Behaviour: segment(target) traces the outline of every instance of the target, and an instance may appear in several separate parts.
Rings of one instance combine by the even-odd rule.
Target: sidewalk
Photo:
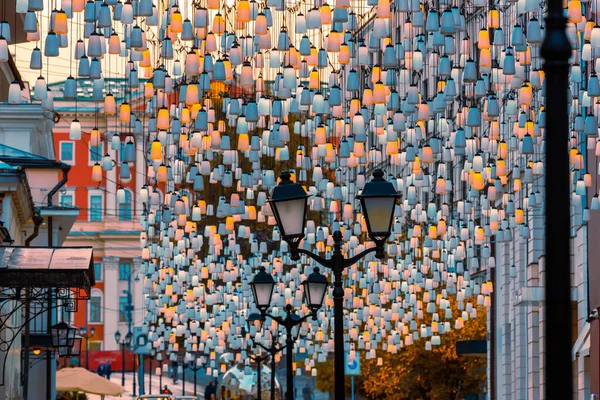
[[[132,391],[133,377],[132,372],[126,372],[125,377],[125,387],[126,391],[122,397],[105,396],[104,400],[111,400],[115,399],[126,400],[136,400],[137,396],[132,396]],[[302,399],[301,394],[301,389],[310,382],[314,388],[314,378],[303,375],[295,377],[295,385],[297,389],[297,399]],[[163,388],[165,384],[173,394],[177,396],[183,395],[183,382],[180,378],[176,386],[172,384],[172,379],[163,376]],[[151,384],[152,388],[151,394],[160,394],[159,377],[152,374]],[[329,399],[329,395],[315,390],[314,393],[314,400],[325,400]],[[121,385],[121,372],[113,372],[111,375],[111,381]],[[198,380],[197,389],[197,396],[202,400],[205,386],[205,385]],[[193,383],[188,380],[185,385],[185,395],[193,395]],[[149,376],[146,374],[144,378],[144,383],[146,391],[145,394],[149,394],[148,386]],[[284,370],[278,370],[277,373],[280,382],[285,380]],[[88,394],[88,400],[101,400],[101,396]],[[139,389],[140,383],[137,378],[136,374],[136,395],[139,395]]]

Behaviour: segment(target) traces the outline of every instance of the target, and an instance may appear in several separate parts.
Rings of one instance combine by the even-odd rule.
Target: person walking
[[[172,373],[172,380],[174,385],[176,385],[178,382],[178,363],[177,361],[173,361],[171,365]]]
[[[302,391],[303,397],[304,400],[312,400],[313,398],[313,393],[312,389],[308,383],[303,389]]]
[[[214,385],[212,379],[206,387],[204,393],[204,399],[206,400],[210,400],[212,394],[216,394],[216,388]]]
[[[105,365],[102,363],[99,364],[97,371],[98,375],[101,375],[99,376],[104,377],[105,373]]]
[[[106,379],[110,380],[111,375],[112,371],[111,363],[110,361],[106,364],[105,369],[105,371]]]

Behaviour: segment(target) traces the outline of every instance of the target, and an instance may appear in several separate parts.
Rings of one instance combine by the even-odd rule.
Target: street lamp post
[[[341,231],[335,231],[333,235],[334,245],[333,252],[330,259],[326,259],[309,251],[299,248],[300,242],[304,236],[304,231],[306,220],[308,195],[300,184],[292,183],[290,173],[285,171],[280,175],[281,181],[273,191],[273,195],[269,201],[283,239],[289,244],[292,260],[299,260],[301,254],[307,255],[321,265],[331,270],[334,276],[334,354],[335,400],[345,400],[344,343],[343,300],[344,295],[342,274],[344,270],[357,262],[371,252],[375,252],[375,257],[380,259],[384,257],[384,245],[390,234],[396,201],[400,196],[392,184],[384,179],[382,170],[376,169],[373,174],[373,179],[366,184],[362,192],[357,198],[360,200],[370,238],[375,242],[375,246],[364,251],[350,258],[345,258],[342,252],[343,237]]]
[[[261,330],[262,326],[262,322],[260,314],[252,314],[247,318],[248,331],[253,347],[258,346],[267,352],[270,358],[271,376],[270,396],[271,400],[275,400],[275,391],[276,387],[275,382],[276,354],[282,351],[286,348],[286,345],[278,346],[274,343],[268,347],[260,343],[255,341],[256,332]],[[252,325],[255,325],[255,328],[253,329]],[[259,373],[259,379],[261,377]]]
[[[327,290],[328,282],[324,275],[319,273],[319,269],[315,268],[313,273],[303,282],[305,302],[311,313],[301,317],[296,314],[290,304],[286,305],[285,309],[286,315],[284,319],[267,313],[267,310],[270,306],[272,296],[275,282],[272,276],[266,272],[264,267],[260,267],[259,273],[254,278],[250,284],[256,304],[261,313],[261,320],[263,320],[268,316],[278,324],[284,327],[286,331],[286,345],[287,349],[286,360],[286,400],[294,400],[293,387],[293,357],[294,339],[292,333],[293,328],[301,324],[310,317],[317,319],[317,311],[322,305]]]
[[[571,270],[570,241],[570,195],[569,135],[570,131],[569,108],[570,98],[568,94],[569,78],[569,59],[572,54],[572,48],[566,33],[566,20],[562,0],[549,0],[547,4],[546,33],[541,49],[541,54],[544,59],[546,110],[547,119],[544,133],[546,155],[544,176],[545,180],[545,295],[545,347],[545,391],[547,399],[571,399],[573,395],[572,388],[572,372],[571,349],[571,319],[572,311],[570,277]]]
[[[88,335],[88,326],[84,326],[79,328],[79,335],[85,340],[86,346],[86,369],[90,370],[89,369],[89,339],[95,335],[95,327],[91,327]]]
[[[131,281],[131,276],[135,275],[134,281],[139,281],[140,279],[137,273],[139,271],[135,270],[128,274],[128,284],[127,289],[122,292],[127,295],[126,315],[127,319],[128,327],[128,332],[132,332],[132,312],[134,308],[133,305],[133,299]],[[137,361],[136,358],[136,354],[133,354],[133,360],[134,362],[132,374],[133,374],[132,386],[133,396],[136,396],[137,383],[136,374],[136,365]],[[140,386],[143,386],[144,382],[140,382]]]
[[[120,347],[122,352],[122,381],[121,385],[125,387],[125,350],[130,347],[132,339],[132,333],[130,332],[127,333],[123,341],[121,341],[121,333],[118,331],[116,331],[114,336],[115,340]]]
[[[193,380],[194,388],[194,396],[197,396],[197,373],[202,367],[197,364],[197,360],[193,360],[188,362],[188,369],[192,371],[194,374]],[[185,376],[184,377],[184,382],[185,380]],[[185,371],[184,374],[185,375]]]
[[[267,355],[264,356],[248,354],[248,357],[252,360],[257,364],[257,396],[259,400],[263,399],[262,398],[262,363],[267,360],[271,356]],[[242,328],[242,344],[243,342],[242,348],[246,348],[245,339],[248,332],[245,328]],[[251,339],[253,343],[253,347],[255,347],[254,341],[251,335]],[[248,320],[247,322],[248,326],[250,323]]]

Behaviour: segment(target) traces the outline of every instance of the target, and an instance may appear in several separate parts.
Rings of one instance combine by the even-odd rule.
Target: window
[[[67,207],[73,207],[73,195],[71,194],[65,194],[60,196],[60,206]]]
[[[119,220],[124,221],[130,221],[132,218],[132,195],[129,190],[125,189],[124,191],[125,195],[125,201],[119,204],[118,214]]]
[[[130,263],[120,263],[119,268],[119,280],[125,280],[125,281],[130,279],[130,275],[131,265]]]
[[[66,141],[62,142],[60,142],[60,160],[63,162],[70,164],[74,164],[75,159],[74,150],[74,142]]]
[[[128,300],[127,296],[121,296],[119,299],[119,322],[127,322],[128,320],[128,313],[127,308],[128,304]]]
[[[89,314],[88,318],[89,322],[98,323],[102,322],[102,296],[97,296],[91,295],[89,302]]]
[[[90,152],[89,160],[90,158],[90,164],[94,164],[101,161],[103,156],[103,144],[93,146],[91,144],[89,148]]]
[[[97,282],[102,281],[102,263],[98,262],[94,262],[95,281]]]
[[[102,195],[91,195],[89,199],[89,221],[102,221]]]
[[[102,342],[96,341],[89,341],[88,344],[88,349],[92,351],[101,350],[102,350]]]

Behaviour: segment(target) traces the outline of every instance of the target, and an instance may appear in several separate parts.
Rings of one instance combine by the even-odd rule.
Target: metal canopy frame
[[[65,287],[83,289],[88,297],[90,291],[95,282],[92,247],[0,247],[0,287],[7,288],[56,288]]]
[[[79,300],[89,300],[91,288],[95,283],[92,247],[0,247],[0,387],[5,384],[5,369],[8,355],[14,343],[20,336],[22,330],[39,320],[43,329],[47,331],[50,327],[44,325],[46,318],[40,318],[43,314],[59,308],[66,313],[76,312]]]

